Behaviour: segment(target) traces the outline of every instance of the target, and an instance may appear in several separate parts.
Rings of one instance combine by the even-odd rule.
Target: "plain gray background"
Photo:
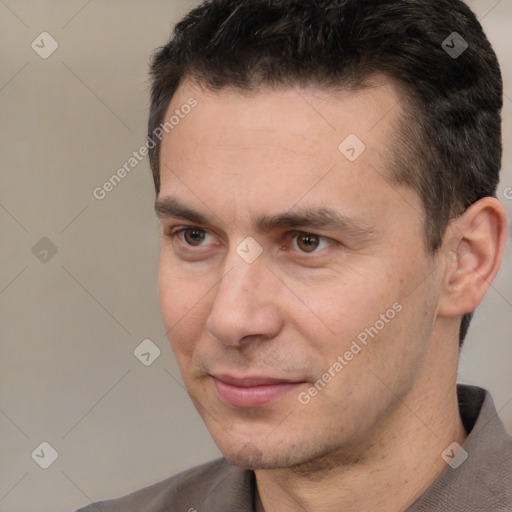
[[[157,294],[157,269],[160,232],[152,211],[154,195],[147,157],[101,201],[92,194],[144,144],[148,107],[147,64],[152,51],[167,41],[172,27],[197,1],[74,0],[70,1],[0,0],[0,110],[1,114],[0,263],[0,512],[65,512],[95,500],[127,493],[220,454],[187,397],[161,323]],[[512,343],[512,250],[509,236],[506,258],[501,272],[474,320],[461,357],[459,381],[489,388],[506,426],[512,431]],[[501,61],[505,83],[504,134],[505,154],[499,196],[511,216],[512,210],[512,156],[512,0],[474,0],[468,3],[476,11]],[[134,349],[147,338],[160,350],[160,356],[147,367],[134,355]],[[46,30],[58,44],[57,50],[44,60],[31,46],[33,40],[40,54],[52,48],[48,36],[37,37]],[[51,449],[41,443],[47,441],[59,456],[46,470],[39,466],[50,461]]]

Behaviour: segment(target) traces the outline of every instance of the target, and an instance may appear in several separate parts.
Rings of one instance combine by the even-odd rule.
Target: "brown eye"
[[[297,237],[297,245],[301,251],[306,252],[306,253],[315,251],[320,243],[320,237],[316,235],[310,234],[299,234]]]
[[[203,230],[198,229],[194,228],[190,228],[183,230],[183,235],[184,241],[188,244],[192,246],[198,246],[204,241],[206,234]]]

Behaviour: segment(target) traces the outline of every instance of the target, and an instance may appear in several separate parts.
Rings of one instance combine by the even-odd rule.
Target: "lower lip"
[[[303,383],[281,383],[266,385],[246,387],[235,386],[224,382],[214,378],[215,385],[219,396],[225,404],[235,407],[248,408],[261,407],[279,398],[293,390],[298,388]]]

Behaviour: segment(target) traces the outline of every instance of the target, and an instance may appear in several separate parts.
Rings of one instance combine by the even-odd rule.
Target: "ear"
[[[497,273],[501,264],[505,248],[507,233],[507,219],[505,210],[501,203],[495,198],[485,197],[471,205],[461,216],[453,220],[448,227],[444,238],[441,257],[446,256],[444,263],[445,267],[443,290],[439,303],[438,312],[439,316],[458,316],[473,311],[482,301]]]

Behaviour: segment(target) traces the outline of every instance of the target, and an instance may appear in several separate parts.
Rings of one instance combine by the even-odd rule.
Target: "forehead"
[[[260,175],[278,164],[296,165],[301,160],[312,166],[335,161],[341,156],[351,163],[350,168],[363,167],[354,161],[360,155],[365,163],[381,164],[394,134],[394,128],[402,109],[397,87],[383,77],[375,77],[366,87],[355,90],[325,90],[312,86],[307,88],[285,87],[255,91],[241,91],[230,88],[212,91],[194,82],[186,81],[178,88],[167,110],[164,120],[173,122],[164,135],[161,148],[161,160],[164,165],[177,165],[185,160],[204,169],[216,164],[247,169],[254,163]],[[188,106],[191,102],[196,106],[192,109]]]
[[[268,138],[279,136],[279,143],[291,142],[294,149],[298,139],[325,139],[342,140],[347,134],[355,133],[362,140],[371,143],[381,139],[389,130],[390,124],[399,117],[401,109],[399,89],[387,78],[379,75],[369,80],[365,86],[354,89],[326,90],[316,86],[265,88],[255,91],[242,91],[229,87],[214,91],[194,82],[186,81],[179,87],[172,99],[165,116],[166,120],[183,109],[192,97],[198,103],[185,123],[183,118],[180,127],[176,126],[163,138],[171,138],[175,135],[181,135],[191,141],[213,143],[222,146],[268,142]]]
[[[325,91],[318,88],[284,88],[245,93],[228,88],[213,92],[187,81],[177,91],[166,113],[166,119],[178,114],[181,120],[163,137],[161,152],[161,197],[167,195],[182,197],[195,209],[230,210],[231,219],[240,219],[250,211],[256,216],[273,210],[286,211],[298,204],[308,207],[323,203],[347,212],[359,202],[359,210],[366,207],[368,215],[375,214],[378,206],[389,206],[390,196],[382,193],[383,187],[390,188],[385,177],[387,155],[402,108],[397,90],[392,83],[382,80],[360,90]],[[182,108],[192,100],[197,104],[192,110]]]

